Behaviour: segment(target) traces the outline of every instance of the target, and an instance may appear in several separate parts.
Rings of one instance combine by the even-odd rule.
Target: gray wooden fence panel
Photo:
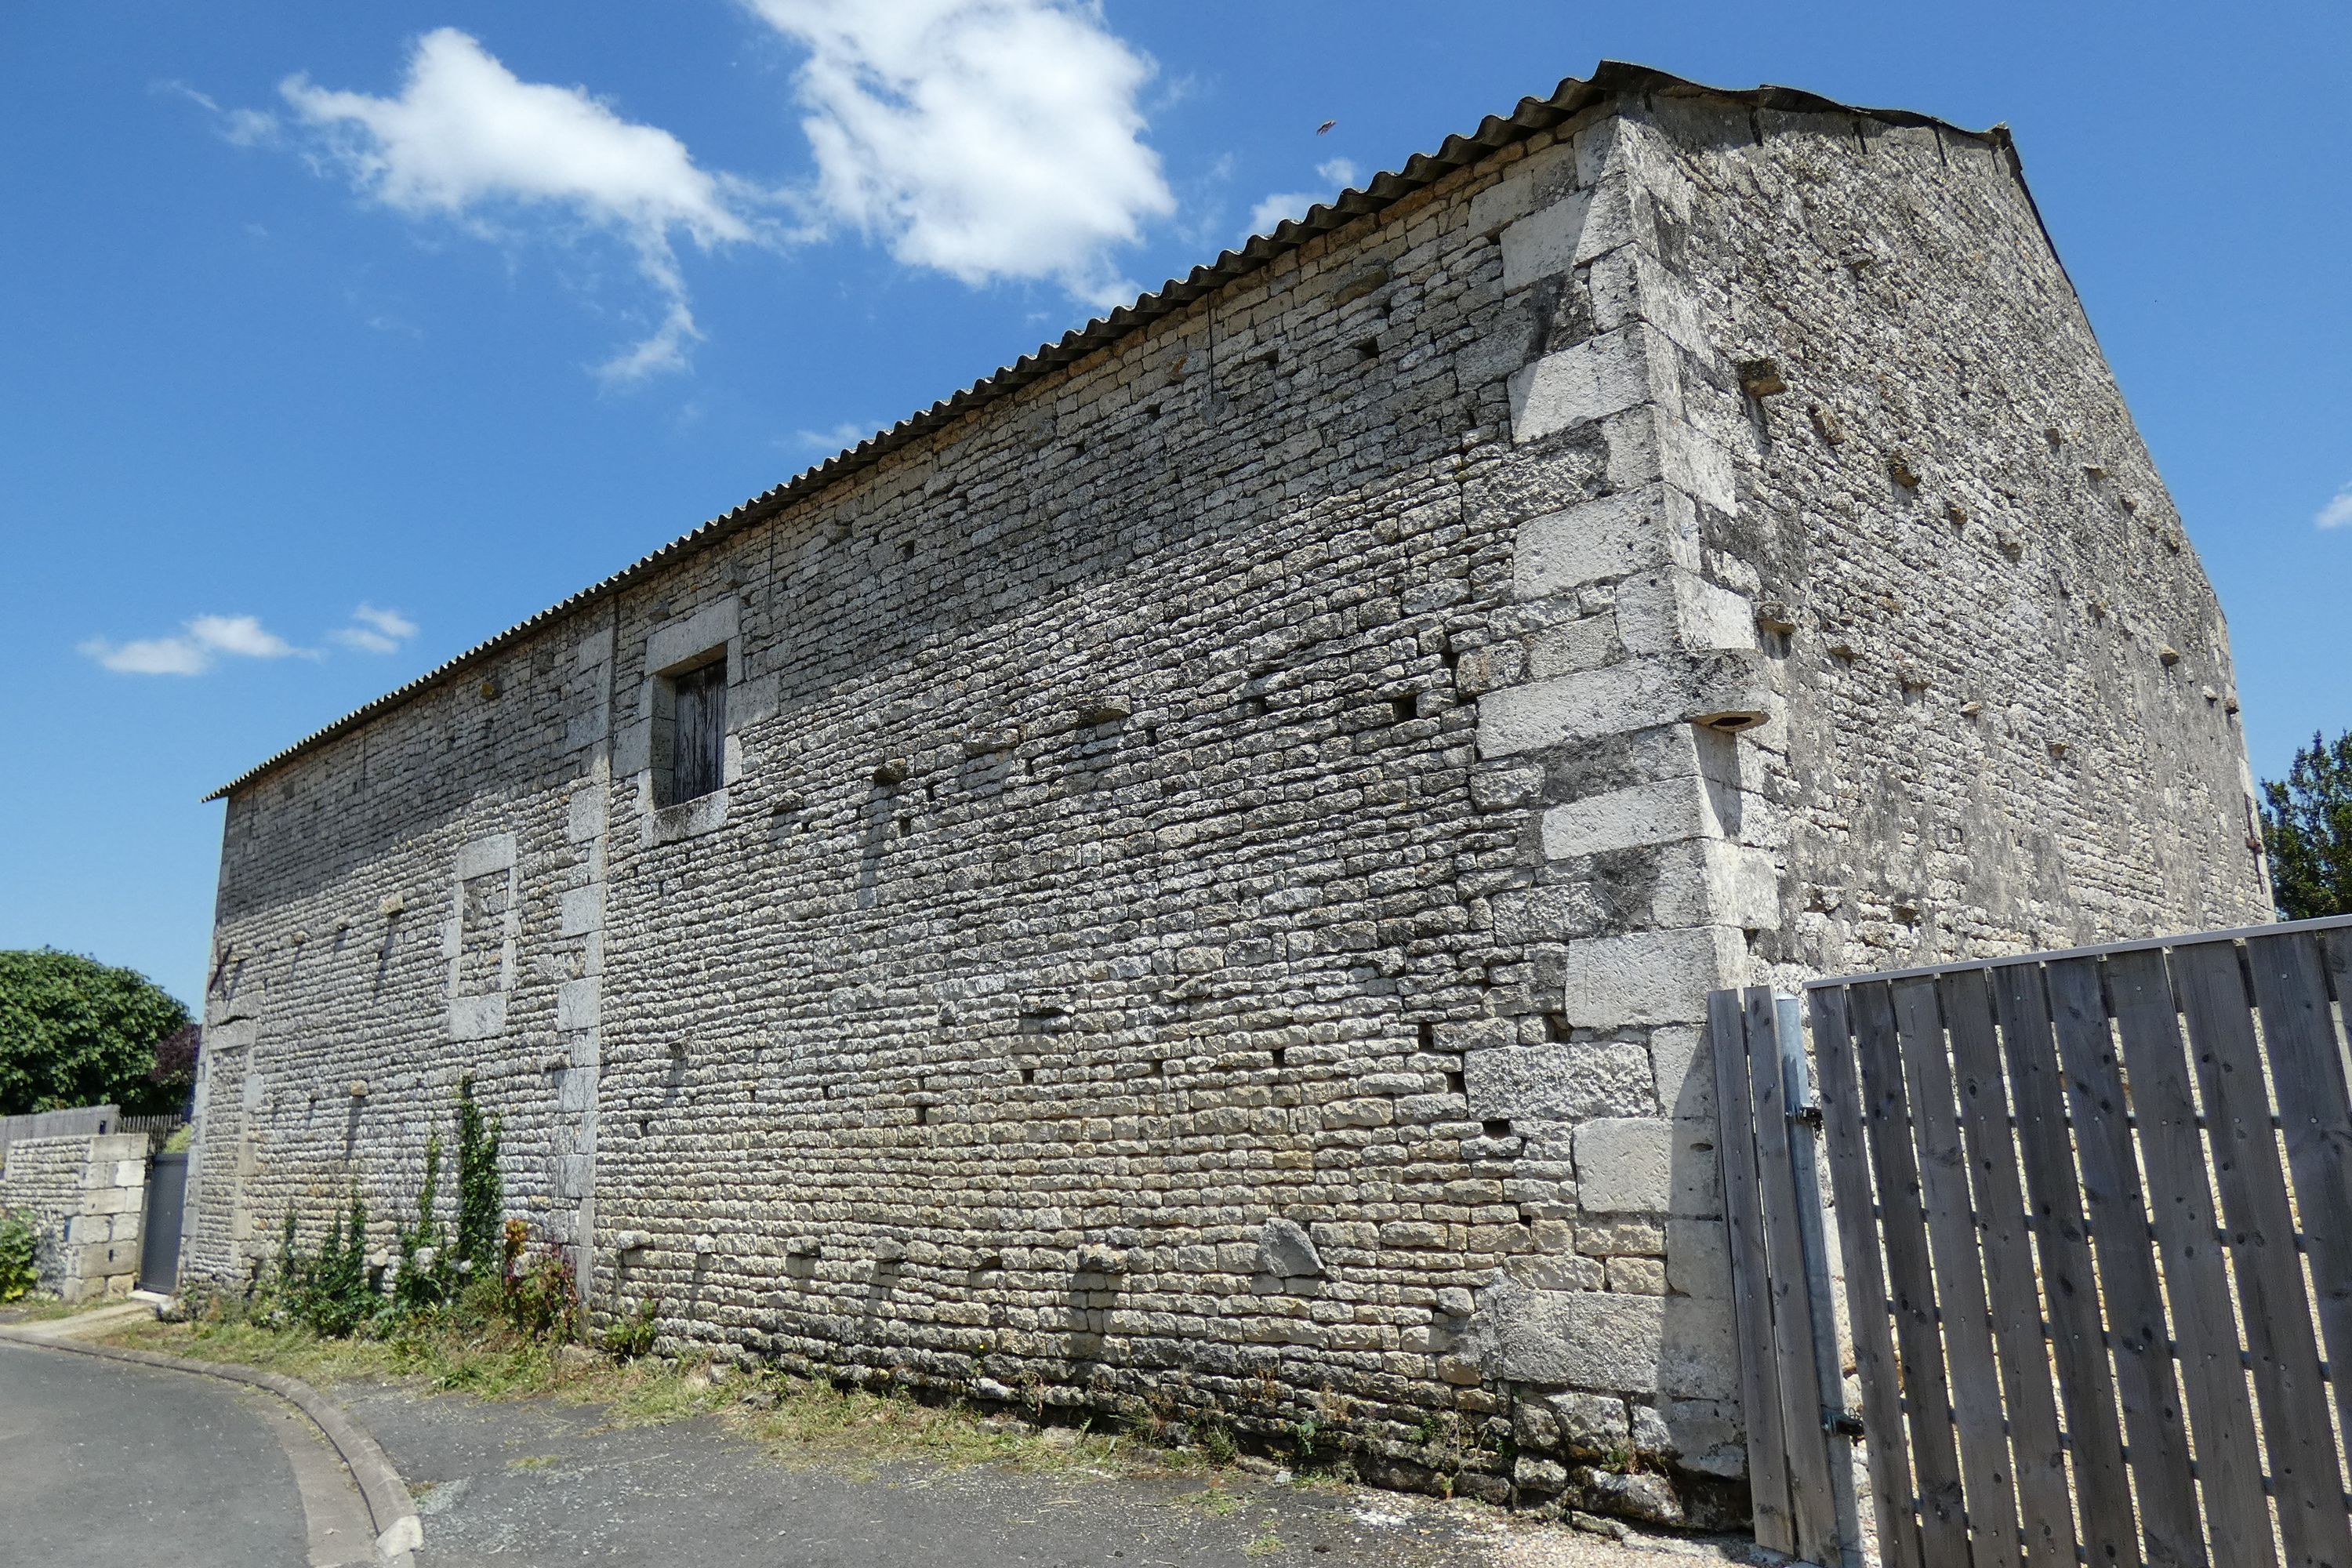
[[[2337,1381],[2352,1373],[2352,1102],[2347,1102],[2345,1069],[2328,1008],[2323,957],[2315,936],[2302,933],[2253,939],[2246,946],[2279,1106],[2306,1257],[2317,1296],[2316,1306],[2332,1374]]]
[[[1967,1568],[1970,1561],[1966,1534],[1965,1501],[1951,1421],[1949,1390],[1937,1321],[1937,1309],[1889,987],[1879,983],[1853,987],[1855,1027],[1868,1139],[1876,1182],[1914,1458],[1918,1475],[1923,1552],[1927,1568]]]
[[[1785,1101],[1793,1113],[1788,1125],[1798,1227],[1811,1326],[1816,1383],[1822,1400],[1822,1445],[1829,1471],[1836,1521],[1835,1553],[1840,1568],[1864,1568],[1863,1534],[1860,1527],[1852,1454],[1846,1445],[1843,1365],[1825,1231],[1826,1219],[1819,1164],[1819,1115],[1801,1114],[1816,1105],[1806,1055],[1801,1001],[1795,996],[1775,996],[1774,1014]]]
[[[2107,985],[2145,1167],[2147,1194],[2165,1290],[2171,1305],[2182,1386],[2195,1438],[2198,1479],[2213,1555],[2230,1568],[2273,1568],[2278,1561],[2239,1333],[2216,1212],[2164,954],[2158,950],[2119,954],[2107,961]]]
[[[2281,1531],[2292,1568],[2352,1563],[2352,1521],[2347,1519],[2316,1338],[2305,1300],[2305,1284],[2240,952],[2234,942],[2216,942],[2177,948],[2171,959],[2197,1071],[2262,1415]]]
[[[1810,1012],[1821,1079],[1832,1186],[1841,1218],[1840,1232],[1856,1367],[1862,1386],[1865,1454],[1871,1479],[1880,1557],[1887,1568],[1922,1568],[1922,1550],[1910,1500],[1913,1493],[1901,1407],[1900,1377],[1888,1316],[1888,1294],[1877,1231],[1862,1113],[1862,1094],[1845,990],[1823,989],[1811,993]]]
[[[2006,1396],[2023,1531],[2023,1561],[2033,1568],[2071,1568],[2077,1561],[2071,1482],[2067,1473],[2023,1193],[1988,984],[1982,972],[1968,972],[1942,978],[1943,1010],[1951,1042],[1961,1120],[1971,1165],[1986,1263],[1988,1296],[1999,1344],[2001,1386]]]
[[[2096,1568],[2352,1568],[2352,1478],[2339,1377],[2352,1378],[2352,916],[2319,921],[1964,963],[1809,984],[1881,1531],[1887,1568],[2063,1568],[2080,1556]]]
[[[2065,960],[2047,966],[2052,1012],[2073,1113],[2074,1138],[2124,1415],[2147,1560],[2158,1568],[2202,1568],[2207,1560],[2183,1415],[2137,1160],[2131,1146],[2126,1106],[2096,959]]]
[[[2015,1568],[2020,1562],[2015,1486],[1975,1219],[1936,983],[1925,978],[1895,984],[1891,990],[1905,1069],[1944,1342],[1951,1372],[1951,1400],[1964,1475],[1967,1515],[1977,1568]]]
[[[1822,1427],[1823,1401],[1814,1351],[1802,1237],[1797,1224],[1798,1208],[1773,992],[1759,986],[1746,993],[1745,1016],[1751,1110],[1762,1207],[1773,1326],[1772,1345],[1789,1464],[1791,1512],[1798,1555],[1811,1563],[1830,1563],[1839,1553],[1837,1510]]]
[[[2013,965],[1993,972],[1996,1007],[2016,1105],[2017,1131],[2049,1313],[2053,1350],[2081,1509],[2083,1543],[2093,1565],[2138,1563],[2139,1546],[2089,1242],[2066,1124],[2065,1095],[2051,1027],[2044,979],[2036,966]]]
[[[1738,992],[1718,991],[1709,994],[1709,1019],[1720,1132],[1717,1142],[1732,1264],[1743,1410],[1747,1430],[1754,1526],[1759,1544],[1783,1553],[1794,1552],[1796,1542],[1790,1496],[1787,1441],[1774,1349],[1761,1194],[1750,1130],[1756,1125],[1748,1068],[1746,1011]]]

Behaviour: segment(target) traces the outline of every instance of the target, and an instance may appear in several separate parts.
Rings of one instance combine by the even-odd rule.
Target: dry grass
[[[960,1403],[937,1405],[898,1394],[879,1394],[694,1360],[620,1362],[577,1346],[562,1347],[497,1329],[463,1333],[446,1327],[417,1327],[382,1338],[321,1339],[309,1332],[233,1321],[177,1323],[141,1322],[110,1336],[108,1342],[194,1358],[251,1365],[320,1384],[368,1380],[465,1393],[488,1400],[531,1398],[604,1407],[611,1426],[658,1424],[716,1414],[784,1464],[826,1466],[869,1473],[876,1465],[903,1460],[952,1468],[988,1466],[1031,1473],[1176,1474],[1209,1471],[1213,1461],[1199,1453],[1157,1447],[1129,1434],[1035,1426],[1012,1415],[983,1412]]]

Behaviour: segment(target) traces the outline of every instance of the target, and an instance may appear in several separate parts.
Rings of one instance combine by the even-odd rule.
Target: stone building
[[[1613,64],[1462,136],[836,457],[310,737],[220,791],[227,805],[186,1270],[235,1279],[257,1265],[289,1204],[310,1228],[354,1180],[381,1217],[404,1213],[461,1073],[504,1118],[509,1205],[576,1255],[600,1312],[652,1300],[675,1342],[818,1371],[1265,1434],[1346,1433],[1376,1479],[1647,1512],[1740,1509],[1738,1390],[1700,1018],[1709,987],[2253,921],[2266,910],[2223,620],[2028,195],[2008,137],[1770,89],[1730,93]]]

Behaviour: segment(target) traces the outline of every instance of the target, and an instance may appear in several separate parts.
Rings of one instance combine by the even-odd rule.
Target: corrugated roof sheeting
[[[640,577],[712,544],[878,462],[882,458],[1051,373],[1118,342],[1331,230],[1379,211],[1495,152],[1553,127],[1607,99],[1641,96],[1707,97],[1789,112],[1852,114],[1895,125],[1927,126],[2009,148],[2005,129],[1976,133],[1909,111],[1857,108],[1796,89],[1769,86],[1746,90],[1717,89],[1646,67],[1604,60],[1589,79],[1566,79],[1548,99],[1524,98],[1508,116],[1488,117],[1471,134],[1449,136],[1433,153],[1414,154],[1397,171],[1386,172],[1219,258],[1045,346],[681,536],[611,575],[472,647],[292,744],[204,797],[206,802],[226,797],[301,754],[354,729],[541,628],[610,595]]]

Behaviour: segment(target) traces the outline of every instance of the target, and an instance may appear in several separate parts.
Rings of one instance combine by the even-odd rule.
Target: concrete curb
[[[357,1485],[377,1533],[374,1546],[381,1560],[402,1564],[423,1543],[420,1516],[405,1483],[373,1438],[348,1414],[310,1385],[293,1378],[249,1367],[198,1361],[163,1353],[96,1345],[69,1339],[45,1336],[15,1328],[0,1328],[0,1340],[247,1384],[267,1389],[293,1404],[316,1426],[340,1455]]]

